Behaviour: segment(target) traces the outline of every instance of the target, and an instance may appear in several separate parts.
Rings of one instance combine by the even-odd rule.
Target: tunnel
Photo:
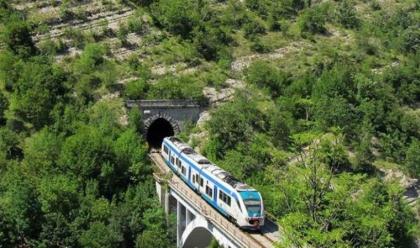
[[[147,130],[146,138],[148,143],[151,148],[160,148],[164,138],[169,136],[173,136],[174,134],[174,129],[171,123],[167,120],[163,118],[158,118],[152,122]]]

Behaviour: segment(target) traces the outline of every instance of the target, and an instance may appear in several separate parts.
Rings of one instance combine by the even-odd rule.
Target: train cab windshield
[[[258,192],[256,191],[243,191],[239,193],[241,195],[243,200],[249,216],[252,217],[258,217],[262,216],[262,204],[261,198]]]

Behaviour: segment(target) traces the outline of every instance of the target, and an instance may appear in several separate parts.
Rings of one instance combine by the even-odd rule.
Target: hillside
[[[419,238],[420,201],[419,196],[420,160],[420,3],[416,0],[312,0],[198,0],[42,0],[36,1],[0,0],[0,138],[0,247],[62,247],[174,247],[173,221],[166,219],[155,197],[151,163],[146,156],[148,148],[140,133],[141,112],[124,108],[124,99],[193,99],[207,107],[197,126],[190,125],[179,136],[217,164],[262,192],[267,211],[275,217],[283,230],[285,238],[279,247],[412,247]]]

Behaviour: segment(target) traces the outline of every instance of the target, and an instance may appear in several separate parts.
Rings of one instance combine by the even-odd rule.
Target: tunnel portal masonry
[[[127,108],[139,108],[142,115],[142,131],[150,147],[155,148],[159,148],[162,142],[164,137],[176,135],[183,129],[185,123],[188,122],[196,123],[202,110],[200,106],[197,102],[189,100],[128,100],[126,103]]]

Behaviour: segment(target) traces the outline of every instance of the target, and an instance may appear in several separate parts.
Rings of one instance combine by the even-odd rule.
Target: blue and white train
[[[195,152],[192,148],[175,137],[168,137],[163,139],[161,154],[169,167],[187,184],[200,195],[205,200],[222,214],[237,224],[240,228],[257,230],[264,224],[264,207],[262,198],[260,193],[254,189],[236,179],[227,172],[213,164],[205,157]]]

